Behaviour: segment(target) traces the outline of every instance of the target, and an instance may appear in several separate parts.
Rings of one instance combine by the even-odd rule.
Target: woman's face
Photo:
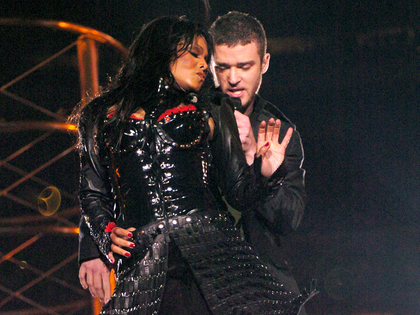
[[[185,51],[180,52],[177,59],[170,64],[170,70],[176,81],[181,88],[187,91],[192,91],[190,90],[198,91],[201,87],[205,80],[208,66],[207,62],[208,58],[208,50],[206,40],[201,36],[195,36],[192,45]],[[181,42],[178,46],[182,46]]]

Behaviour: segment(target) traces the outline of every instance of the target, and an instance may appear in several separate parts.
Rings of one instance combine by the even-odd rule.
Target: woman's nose
[[[204,70],[206,70],[208,68],[208,64],[206,60],[204,58],[200,63],[200,68]]]

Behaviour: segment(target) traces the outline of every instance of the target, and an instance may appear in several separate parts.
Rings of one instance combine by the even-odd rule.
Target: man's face
[[[226,45],[216,45],[214,49],[214,70],[219,84],[223,92],[233,97],[240,98],[242,105],[247,108],[245,114],[252,112],[255,96],[259,89],[262,79],[262,75],[268,69],[270,56],[267,52],[261,62],[261,56],[259,55],[257,46],[255,42],[244,45],[237,45],[233,47],[229,47]]]

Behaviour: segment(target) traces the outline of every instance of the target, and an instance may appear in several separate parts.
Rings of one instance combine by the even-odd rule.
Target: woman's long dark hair
[[[170,72],[170,65],[180,54],[191,46],[196,35],[202,35],[208,43],[208,37],[200,25],[189,21],[183,17],[165,17],[156,19],[144,26],[130,48],[129,58],[123,66],[117,79],[116,86],[118,96],[122,103],[116,106],[125,114],[130,114],[141,107],[147,112],[155,106],[153,102],[157,96],[157,92],[160,78],[170,79],[172,76]],[[169,80],[169,85],[175,84]],[[182,47],[177,46],[182,42]]]
[[[189,21],[186,17],[164,16],[153,20],[142,27],[140,32],[130,47],[128,57],[124,62],[118,74],[111,82],[107,89],[86,105],[92,111],[96,127],[101,119],[103,119],[112,105],[114,114],[108,123],[115,125],[114,130],[122,133],[122,125],[128,120],[130,115],[141,108],[147,113],[153,110],[157,106],[159,82],[161,78],[165,78],[173,89],[176,83],[170,71],[170,64],[192,45],[195,36],[202,36],[206,39],[209,49],[209,56],[212,55],[210,37],[200,24]],[[79,117],[72,119],[78,121]],[[121,134],[116,137],[120,139]]]

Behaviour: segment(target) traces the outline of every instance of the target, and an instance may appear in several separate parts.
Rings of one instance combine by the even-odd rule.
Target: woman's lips
[[[203,73],[197,73],[197,74],[201,79],[202,80],[204,81],[206,77],[207,76]]]

